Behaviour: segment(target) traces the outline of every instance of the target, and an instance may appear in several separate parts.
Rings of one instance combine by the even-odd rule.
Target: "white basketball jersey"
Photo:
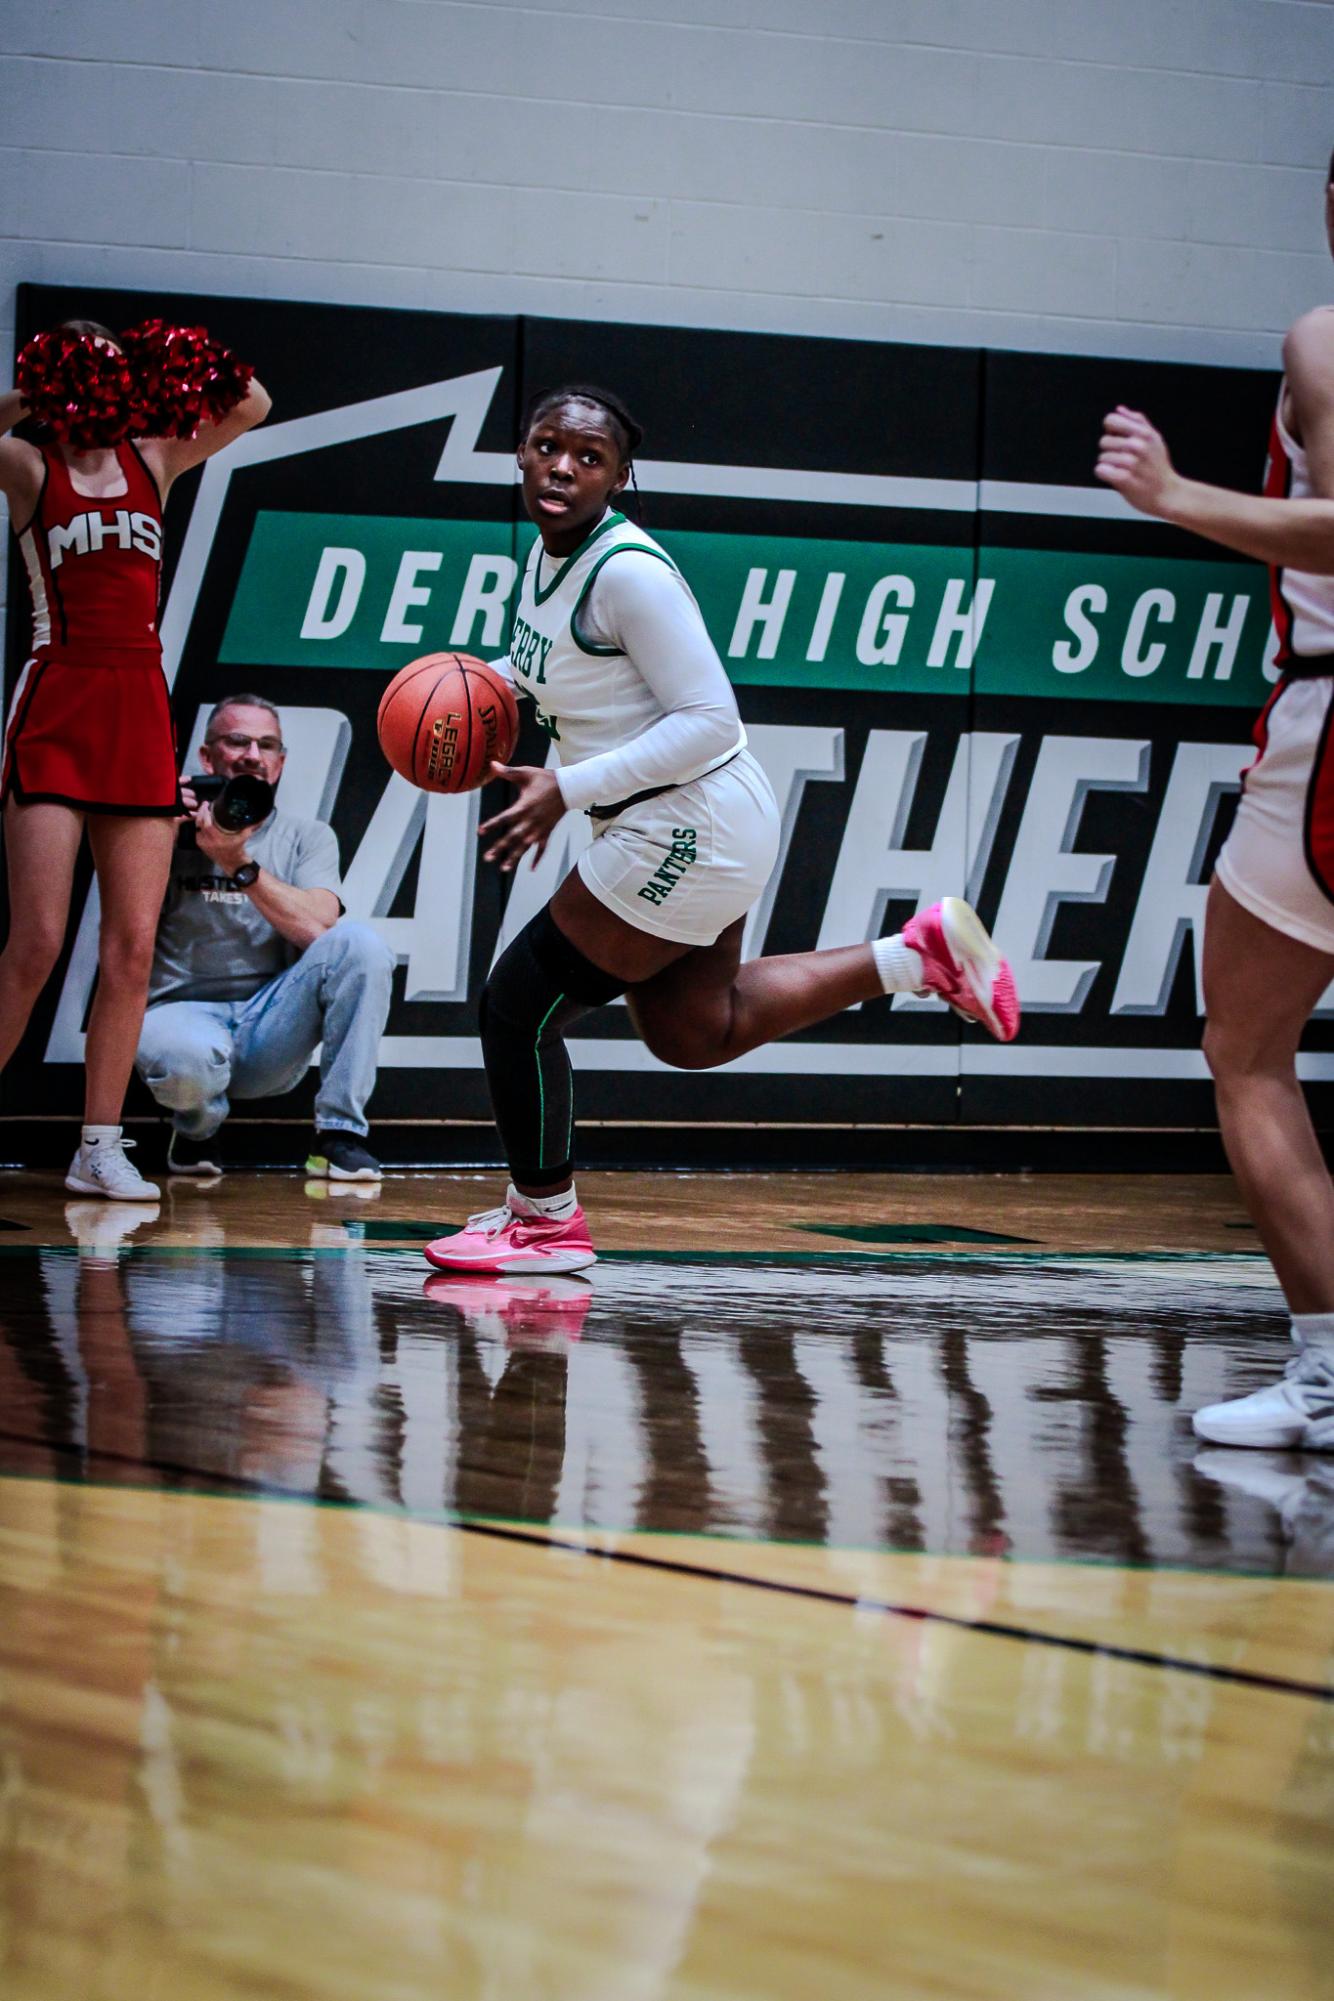
[[[1271,597],[1275,625],[1279,640],[1277,663],[1281,668],[1293,660],[1334,655],[1334,576],[1318,575],[1287,568],[1271,568]],[[1314,497],[1306,453],[1288,432],[1282,418],[1283,390],[1282,386],[1272,431],[1264,494],[1299,499]]]
[[[547,554],[539,538],[530,554],[521,582],[509,661],[518,692],[532,697],[542,726],[552,739],[561,767],[576,766],[597,755],[625,747],[670,713],[628,655],[591,637],[582,619],[601,568],[629,550],[666,565],[693,606],[694,599],[672,560],[653,539],[615,510],[609,512],[572,555],[560,561]],[[725,761],[715,754],[697,768],[681,772],[676,782],[687,783]],[[726,751],[730,757],[745,743],[745,731],[737,722],[737,741]]]

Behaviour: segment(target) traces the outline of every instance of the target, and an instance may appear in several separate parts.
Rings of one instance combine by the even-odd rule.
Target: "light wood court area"
[[[0,1176],[0,1991],[7,2001],[443,2001],[911,2001],[1319,2001],[1334,1994],[1334,1459],[1200,1447],[1189,1412],[1271,1378],[1283,1365],[1287,1324],[1273,1279],[1224,1177],[581,1176],[600,1261],[587,1277],[483,1281],[431,1273],[421,1244],[497,1198],[493,1174],[397,1174],[370,1194],[276,1175],[168,1188],[159,1209],[67,1201],[54,1176]]]
[[[819,1173],[580,1173],[580,1196],[595,1224],[600,1251],[770,1254],[942,1247],[1049,1252],[1239,1252],[1258,1248],[1229,1178],[1221,1175],[955,1174]],[[329,1224],[381,1242],[414,1240],[429,1224],[433,1234],[500,1199],[504,1176],[494,1169],[474,1172],[406,1172],[387,1175],[382,1185],[335,1184],[284,1174],[229,1173],[215,1181],[163,1180],[163,1202],[155,1210],[129,1205],[123,1240],[140,1245],[265,1245],[301,1248]],[[67,1245],[102,1219],[107,1230],[116,1211],[67,1197],[57,1174],[3,1173],[0,1182],[5,1238]],[[413,1226],[395,1240],[393,1223]]]

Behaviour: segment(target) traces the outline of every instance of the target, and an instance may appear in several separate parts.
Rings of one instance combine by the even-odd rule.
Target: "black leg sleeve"
[[[545,908],[511,944],[493,969],[483,993],[480,1010],[481,1039],[492,1104],[513,1180],[530,1188],[555,1187],[572,1172],[573,1130],[572,1073],[563,1038],[567,1029],[585,1013],[619,996],[625,984],[598,968],[565,937]]]

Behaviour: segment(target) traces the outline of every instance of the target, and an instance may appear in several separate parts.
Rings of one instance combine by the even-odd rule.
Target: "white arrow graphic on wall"
[[[505,370],[498,366],[271,425],[245,435],[204,467],[161,626],[164,672],[174,686],[233,475],[243,469],[445,419],[453,420],[434,475],[436,481],[480,485],[512,485],[517,476],[513,454],[478,450],[477,441]],[[1102,488],[1043,486],[670,461],[642,461],[637,468],[641,486],[650,492],[970,513],[981,507],[1001,511],[1130,518],[1132,512],[1119,496]],[[81,1062],[84,1051],[83,1027],[95,979],[100,906],[95,882],[87,895],[46,1051],[47,1061]],[[758,1052],[735,1068],[763,1070],[847,1070],[872,1053],[878,1070],[884,1068],[884,1052],[793,1045]],[[478,1055],[472,1038],[389,1038],[385,1053],[391,1062],[476,1065]],[[608,1045],[617,1067],[636,1062],[656,1066],[644,1051],[620,1042]],[[957,1065],[956,1052],[917,1050],[915,1068]],[[1095,1052],[1119,1059],[1122,1052]]]

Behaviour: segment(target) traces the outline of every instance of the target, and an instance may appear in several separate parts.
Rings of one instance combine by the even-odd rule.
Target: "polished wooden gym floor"
[[[1334,1459],[1200,1448],[1190,1409],[1271,1378],[1285,1358],[1282,1300],[1224,1177],[584,1176],[580,1188],[605,1256],[587,1279],[484,1283],[430,1274],[420,1242],[496,1198],[494,1176],[402,1174],[360,1193],[273,1173],[168,1188],[157,1211],[67,1200],[56,1176],[0,1176],[0,1996],[19,2001],[833,2001],[929,1996],[972,2001],[1281,2001],[1334,1996]]]

